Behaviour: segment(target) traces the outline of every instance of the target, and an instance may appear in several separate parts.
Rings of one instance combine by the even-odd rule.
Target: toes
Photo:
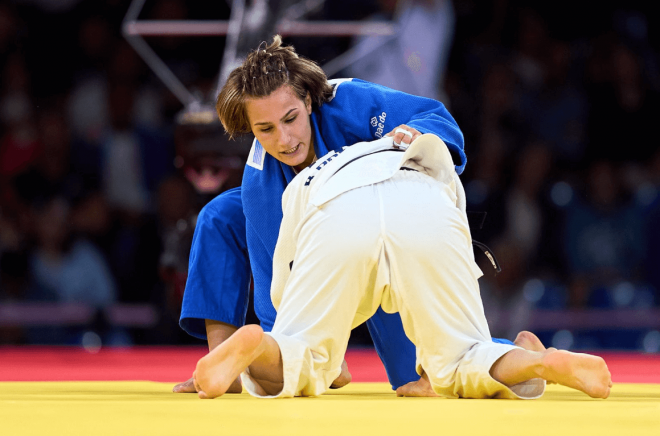
[[[404,397],[411,393],[411,386],[410,388],[411,383],[408,383],[408,384],[401,386],[398,388],[396,390],[397,397]]]
[[[190,379],[186,381],[175,385],[172,390],[175,393],[195,393],[196,391],[192,379]]]

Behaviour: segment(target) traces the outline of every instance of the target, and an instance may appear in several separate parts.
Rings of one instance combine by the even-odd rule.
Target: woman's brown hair
[[[303,101],[309,92],[314,110],[332,97],[332,87],[328,84],[327,77],[318,64],[297,54],[292,46],[282,46],[281,36],[275,35],[271,44],[264,48],[265,41],[255,50],[250,53],[242,64],[231,72],[216,101],[216,111],[225,129],[230,136],[243,133],[249,133],[251,130],[245,107],[246,98],[263,97],[267,96],[284,84],[290,85],[298,97]]]

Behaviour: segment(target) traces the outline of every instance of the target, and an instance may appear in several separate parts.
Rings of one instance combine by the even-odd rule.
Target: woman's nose
[[[283,127],[280,131],[279,141],[281,145],[285,145],[286,146],[290,145],[291,139],[290,129],[287,127]]]

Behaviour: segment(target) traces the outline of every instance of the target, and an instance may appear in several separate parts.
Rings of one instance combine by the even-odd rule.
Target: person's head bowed
[[[327,77],[318,64],[297,54],[292,46],[283,46],[281,37],[277,34],[269,46],[264,42],[255,50],[250,53],[242,64],[231,72],[216,101],[216,110],[225,129],[230,136],[243,133],[250,133],[251,128],[246,109],[246,99],[267,97],[284,85],[290,86],[294,93],[304,102],[309,94],[313,110],[331,98],[332,94],[332,87],[328,84]]]

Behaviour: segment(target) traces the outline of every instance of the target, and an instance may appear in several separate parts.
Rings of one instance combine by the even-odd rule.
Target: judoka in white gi
[[[474,261],[462,187],[447,147],[436,135],[421,135],[405,152],[393,145],[391,137],[329,153],[298,174],[287,188],[283,198],[284,216],[274,257],[274,272],[270,295],[278,313],[271,333],[263,333],[259,326],[249,325],[238,330],[231,338],[199,361],[193,378],[201,398],[221,396],[241,371],[244,385],[250,394],[266,398],[321,395],[340,373],[351,329],[368,320],[381,305],[386,312],[400,312],[406,334],[417,347],[417,370],[440,396],[470,398],[537,398],[543,394],[546,380],[576,388],[594,397],[608,397],[612,379],[604,361],[598,357],[553,349],[537,352],[491,341],[477,282],[482,273]],[[399,393],[406,395],[405,385]]]

